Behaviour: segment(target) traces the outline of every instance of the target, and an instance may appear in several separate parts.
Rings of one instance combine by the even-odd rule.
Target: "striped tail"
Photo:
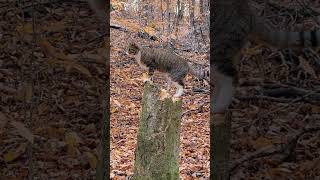
[[[209,68],[208,68],[204,66],[199,64],[195,64],[188,62],[189,70],[190,74],[199,79],[199,80],[203,80],[204,79],[208,81],[209,81],[210,77],[210,72]]]
[[[315,30],[295,32],[275,30],[269,26],[263,21],[261,19],[257,19],[254,25],[253,26],[253,33],[257,38],[262,40],[276,47],[285,48],[312,47],[316,47],[320,46],[320,30],[318,29]]]

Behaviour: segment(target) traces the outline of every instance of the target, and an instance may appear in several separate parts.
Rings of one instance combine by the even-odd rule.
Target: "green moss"
[[[140,120],[138,138],[138,147],[136,152],[135,167],[135,175],[133,179],[140,180],[174,180],[179,179],[179,168],[178,164],[179,152],[180,128],[180,124],[182,109],[182,101],[173,102],[170,97],[160,101],[160,89],[156,86],[146,82],[142,103],[142,110]]]

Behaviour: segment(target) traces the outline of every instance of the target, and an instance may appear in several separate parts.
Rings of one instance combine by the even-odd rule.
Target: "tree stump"
[[[217,114],[211,113],[210,116],[211,116],[210,121],[210,144],[211,148],[210,157],[210,179],[221,180],[229,180],[230,173],[229,170],[230,145],[231,135],[231,122],[232,118],[230,110],[224,114]]]
[[[178,161],[179,157],[180,133],[180,123],[182,112],[182,100],[174,101],[165,93],[156,86],[147,81],[144,87],[144,92],[142,102],[142,109],[140,117],[137,148],[135,157],[134,174],[133,179],[138,180],[179,180],[179,168]]]

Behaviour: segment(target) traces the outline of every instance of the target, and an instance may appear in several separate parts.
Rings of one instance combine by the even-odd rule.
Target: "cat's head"
[[[138,54],[138,53],[140,49],[139,45],[135,44],[137,43],[131,42],[130,42],[128,46],[128,53],[134,55]]]

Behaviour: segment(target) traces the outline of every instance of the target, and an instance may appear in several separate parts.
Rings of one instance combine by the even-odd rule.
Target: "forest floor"
[[[126,55],[128,41],[126,32],[112,29],[111,34],[111,108],[112,115],[111,118],[111,156],[112,176],[116,177],[128,175],[132,175],[133,171],[134,158],[134,154],[136,146],[139,117],[141,106],[141,101],[143,90],[143,84],[141,77],[144,72],[135,61],[132,56]],[[181,144],[180,159],[180,174],[183,179],[193,179],[197,177],[208,177],[209,161],[209,105],[209,86],[206,87],[207,93],[196,93],[192,91],[193,87],[197,87],[197,82],[191,77],[187,77],[185,83],[185,93],[183,96],[183,114],[181,124],[181,136],[180,140]],[[208,63],[207,54],[196,54],[191,52],[180,55],[191,60],[196,59],[198,63]],[[154,81],[164,89],[166,84],[166,79],[164,74],[156,72]],[[136,37],[135,41],[141,45],[153,45],[157,43]],[[170,93],[173,95],[175,90],[172,88]]]
[[[102,105],[102,89],[106,84],[106,72],[105,59],[97,54],[105,49],[102,45],[104,38],[99,30],[99,25],[93,13],[85,2],[79,3],[64,1],[35,2],[35,9],[33,10],[31,1],[26,1],[20,8],[14,5],[13,1],[1,3],[0,14],[0,91],[1,95],[0,108],[0,179],[27,179],[28,173],[35,179],[95,179],[95,170],[97,159],[97,153],[101,135]],[[35,21],[33,30],[32,12]],[[31,150],[29,142],[33,142]]]

